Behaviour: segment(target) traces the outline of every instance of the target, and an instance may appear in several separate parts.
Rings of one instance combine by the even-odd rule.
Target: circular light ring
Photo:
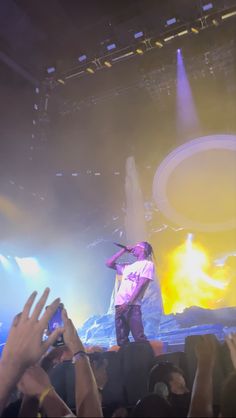
[[[177,148],[169,154],[159,166],[155,174],[153,182],[153,196],[159,210],[168,218],[177,224],[187,228],[207,232],[212,232],[229,230],[235,228],[236,228],[236,219],[230,219],[229,221],[220,223],[206,223],[196,222],[185,217],[174,209],[169,203],[167,195],[167,184],[171,175],[181,162],[198,153],[215,149],[219,149],[236,151],[236,135],[211,135],[198,138],[190,141]]]

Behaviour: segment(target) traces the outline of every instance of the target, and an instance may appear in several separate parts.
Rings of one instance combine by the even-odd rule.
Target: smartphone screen
[[[60,327],[63,327],[64,325],[62,318],[62,311],[64,307],[64,306],[61,302],[60,304],[56,311],[51,318],[48,323],[48,335],[52,334],[54,330]],[[64,345],[64,342],[63,335],[60,335],[57,340],[54,344],[54,346],[59,346]]]

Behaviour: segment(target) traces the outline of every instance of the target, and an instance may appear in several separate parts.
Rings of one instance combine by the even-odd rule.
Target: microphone
[[[125,247],[127,246],[116,242],[114,242],[114,246],[115,245],[121,248],[126,250],[127,251],[128,251],[127,247]]]

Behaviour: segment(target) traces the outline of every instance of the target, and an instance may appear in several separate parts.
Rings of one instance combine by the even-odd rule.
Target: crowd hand
[[[26,302],[22,312],[15,317],[6,343],[3,351],[2,358],[3,364],[12,365],[14,369],[19,370],[23,373],[28,367],[37,363],[42,356],[54,342],[58,339],[59,335],[64,332],[62,328],[57,328],[49,337],[46,341],[42,341],[44,330],[46,329],[49,320],[56,310],[60,302],[59,298],[53,301],[48,307],[40,319],[38,319],[46,303],[50,290],[49,288],[46,288],[36,305],[31,315],[30,311],[35,300],[37,292],[33,292]]]
[[[74,354],[80,351],[85,351],[84,347],[80,339],[73,323],[71,319],[69,319],[67,313],[65,309],[63,309],[62,313],[62,317],[64,324],[64,330],[63,335],[66,346],[71,350],[72,354]]]
[[[198,366],[200,367],[213,368],[216,359],[216,355],[217,341],[215,336],[211,335],[202,335],[198,343],[195,348],[195,351],[198,362]]]
[[[17,387],[23,394],[28,396],[40,398],[41,394],[48,388],[52,385],[47,374],[39,365],[34,365],[36,366],[29,367],[25,372],[18,383]]]
[[[229,349],[233,365],[236,370],[236,333],[230,333],[226,338],[226,342]]]

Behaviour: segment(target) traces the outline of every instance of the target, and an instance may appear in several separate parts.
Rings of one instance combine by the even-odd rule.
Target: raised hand
[[[50,387],[51,384],[49,378],[47,374],[38,364],[27,369],[24,374],[19,381],[17,386],[20,391],[25,395],[38,397],[39,398],[40,396],[46,388]]]
[[[62,317],[64,324],[64,330],[63,335],[66,346],[69,348],[73,355],[79,351],[85,351],[84,347],[80,339],[73,323],[71,319],[69,319],[67,313],[65,309],[63,309],[62,313]]]
[[[211,335],[202,335],[197,345],[196,346],[195,351],[199,366],[206,366],[207,368],[215,366],[214,365],[216,357],[216,353],[217,341],[215,336]]]
[[[233,365],[236,370],[236,333],[230,333],[226,338],[226,342],[228,346],[230,353]]]
[[[47,287],[33,310],[32,314],[29,314],[38,292],[33,292],[27,301],[22,312],[15,317],[5,346],[3,351],[2,358],[3,363],[7,362],[10,363],[14,362],[16,367],[20,370],[24,370],[28,367],[35,364],[56,340],[63,331],[63,329],[58,328],[50,335],[47,341],[42,341],[43,334],[47,326],[49,320],[56,310],[60,302],[59,298],[50,304],[40,319],[38,319],[46,303],[50,291]]]

